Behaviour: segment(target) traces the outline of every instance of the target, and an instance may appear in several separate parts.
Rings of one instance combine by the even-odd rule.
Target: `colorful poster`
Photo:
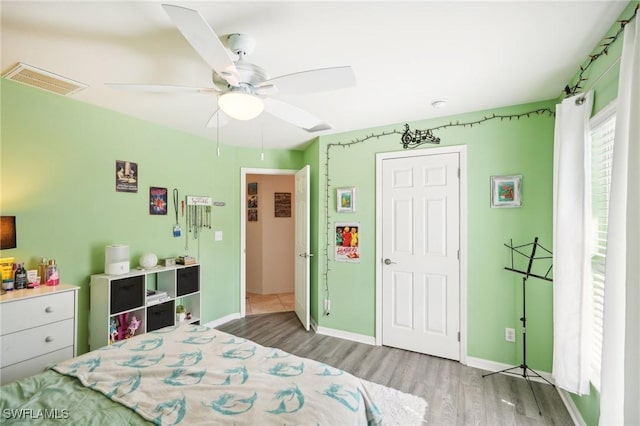
[[[360,259],[359,244],[359,237],[360,227],[358,222],[342,222],[340,223],[335,223],[335,260],[338,262],[344,262],[359,263]]]
[[[167,205],[168,201],[167,194],[167,188],[155,187],[150,187],[149,194],[149,214],[154,215],[167,215]]]

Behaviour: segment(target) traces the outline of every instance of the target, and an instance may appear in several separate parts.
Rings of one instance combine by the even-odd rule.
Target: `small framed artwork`
[[[337,208],[337,212],[342,213],[351,213],[355,212],[355,187],[350,187],[348,188],[339,188],[336,190]]]
[[[291,217],[291,193],[289,192],[284,193],[276,192],[274,195],[274,217],[284,217],[288,218]]]
[[[517,208],[522,206],[522,175],[512,175],[510,176],[491,176],[491,208]]]
[[[154,215],[167,215],[167,205],[168,201],[167,194],[167,188],[155,187],[150,187],[149,192],[149,214]]]
[[[138,167],[137,163],[126,161],[121,161],[117,160],[115,170],[115,183],[117,192],[125,192],[138,193]]]

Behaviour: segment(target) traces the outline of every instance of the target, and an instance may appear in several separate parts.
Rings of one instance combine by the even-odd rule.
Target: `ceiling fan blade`
[[[273,78],[262,83],[260,86],[274,84],[281,93],[308,93],[335,90],[355,86],[356,83],[355,74],[350,66],[343,66],[304,71],[285,75]]]
[[[265,98],[264,101],[265,107],[265,111],[282,120],[288,122],[309,132],[314,132],[331,129],[332,127],[317,117],[308,112],[290,104],[271,98]]]
[[[239,83],[239,77],[238,72],[231,57],[217,35],[209,25],[201,14],[197,11],[179,6],[164,4],[162,6],[173,22],[186,39],[211,68],[231,85],[236,87]]]
[[[207,128],[212,128],[221,127],[227,124],[231,120],[219,107],[212,115],[209,120],[207,124]]]
[[[162,93],[182,93],[186,92],[199,93],[211,93],[216,94],[220,92],[217,88],[213,87],[204,88],[202,87],[180,86],[174,85],[157,85],[135,84],[109,83],[104,84],[115,89],[145,92]]]

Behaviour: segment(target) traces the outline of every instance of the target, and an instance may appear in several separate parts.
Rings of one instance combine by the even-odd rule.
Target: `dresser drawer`
[[[9,334],[4,335],[0,337],[0,367],[4,367],[70,346],[74,346],[74,318],[69,319]]]
[[[72,291],[45,295],[36,297],[26,298],[3,303],[0,308],[1,328],[1,335],[7,334],[74,317],[75,311],[75,293]]]
[[[19,379],[37,374],[46,370],[47,368],[65,360],[72,358],[74,355],[73,347],[68,347],[50,353],[5,367],[0,369],[0,385],[4,385]]]

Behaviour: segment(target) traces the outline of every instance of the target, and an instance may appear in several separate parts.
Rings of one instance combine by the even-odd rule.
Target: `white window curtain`
[[[580,395],[589,393],[589,384],[591,336],[591,325],[590,318],[592,311],[589,241],[591,237],[591,191],[589,183],[590,167],[585,160],[590,146],[589,119],[592,111],[593,93],[588,93],[568,98],[556,107],[556,117],[554,145],[553,264],[554,271],[553,298],[554,327],[553,376],[557,386]]]
[[[599,425],[640,425],[640,305],[640,116],[640,27],[637,18],[625,26],[619,80],[615,141],[613,155],[610,201],[607,256],[605,272],[605,288],[602,365]]]

